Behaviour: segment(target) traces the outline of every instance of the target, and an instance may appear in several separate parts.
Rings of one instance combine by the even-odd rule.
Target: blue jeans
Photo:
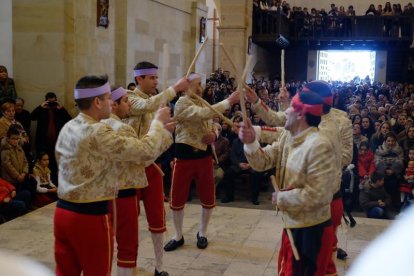
[[[380,207],[373,207],[375,208],[371,208],[367,213],[367,217],[370,218],[375,218],[377,219],[382,218],[384,217],[384,213],[385,213],[384,209]]]

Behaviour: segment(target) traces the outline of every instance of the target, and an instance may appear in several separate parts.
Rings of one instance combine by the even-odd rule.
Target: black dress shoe
[[[164,250],[168,252],[168,251],[172,251],[177,249],[177,248],[182,246],[184,243],[184,239],[183,237],[178,241],[177,241],[173,239],[172,239],[164,246]]]
[[[198,232],[196,236],[197,238],[197,247],[200,249],[205,249],[208,245],[208,241],[206,237],[202,237],[198,235],[200,234]]]
[[[221,199],[221,203],[227,203],[235,201],[234,200],[234,198],[224,197],[226,198]]]
[[[337,251],[337,258],[341,260],[345,260],[347,257],[348,256],[346,252],[340,248],[338,248]]]
[[[154,276],[169,276],[168,272],[164,271],[158,272],[155,268],[155,271]]]
[[[253,205],[259,205],[260,204],[258,200],[253,200],[251,201]]]

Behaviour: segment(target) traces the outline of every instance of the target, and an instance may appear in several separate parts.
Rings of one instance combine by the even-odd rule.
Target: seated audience
[[[391,199],[389,195],[384,188],[384,175],[378,172],[374,172],[372,176],[364,182],[363,189],[360,193],[359,199],[361,206],[365,212],[368,218],[385,219],[393,219],[394,215],[390,207],[391,205]]]
[[[19,141],[21,136],[19,128],[12,124],[9,129],[5,138],[1,142],[1,177],[15,186],[16,190],[16,196],[19,198],[23,197],[22,194],[26,194],[29,190],[30,194],[28,198],[25,196],[26,202],[25,200],[26,209],[30,209],[30,201],[31,197],[34,192],[34,187],[31,186],[28,177],[29,168],[27,160],[24,152],[22,148],[19,144]]]
[[[38,155],[36,163],[33,169],[33,176],[36,181],[36,193],[32,203],[33,206],[38,208],[46,205],[56,200],[57,200],[56,191],[57,193],[57,188],[53,183],[51,179],[51,172],[49,168],[49,158],[48,153],[42,152]]]

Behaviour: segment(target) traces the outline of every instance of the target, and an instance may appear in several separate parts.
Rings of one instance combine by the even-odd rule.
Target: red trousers
[[[56,275],[78,276],[78,275],[91,276],[101,275],[110,276],[112,263],[113,249],[113,233],[111,223],[111,219],[109,214],[101,215],[92,215],[82,214],[57,207],[55,211],[54,222],[55,249],[56,271]]]
[[[196,183],[196,188],[203,208],[210,209],[215,207],[215,188],[213,172],[213,161],[211,155],[204,158],[187,160],[185,159],[176,159],[173,166],[172,177],[170,209],[179,210],[183,209],[187,201],[192,180],[194,179]]]
[[[153,164],[145,168],[146,175],[149,185],[146,187],[141,189],[137,189],[138,213],[140,212],[140,208],[139,203],[142,198],[145,210],[148,224],[149,231],[153,233],[162,233],[166,231],[165,211],[164,206],[163,177],[158,169]]]
[[[137,200],[135,196],[127,196],[129,197],[116,198],[116,230],[117,252],[117,266],[122,267],[128,267],[132,268],[136,266],[138,251],[138,207]],[[113,213],[113,205],[111,209]]]
[[[278,275],[283,276],[302,275],[325,276],[326,268],[331,257],[332,251],[333,229],[332,224],[323,223],[323,224],[305,228],[292,229],[295,245],[298,250],[300,260],[296,261],[294,257],[292,249],[286,230],[283,230],[280,250],[278,260]]]
[[[337,229],[341,224],[342,217],[343,213],[343,205],[342,198],[338,198],[331,201],[331,214],[334,231],[334,236],[332,248],[332,252],[335,253],[337,250],[337,245],[338,241],[337,236]],[[336,254],[332,254],[332,255],[329,261],[326,273],[328,275],[337,275],[337,271],[336,269],[335,262]]]

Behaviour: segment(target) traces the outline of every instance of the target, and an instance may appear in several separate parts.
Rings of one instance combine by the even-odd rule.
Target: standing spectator
[[[0,65],[0,101],[7,98],[14,100],[16,99],[17,95],[15,87],[14,80],[13,79],[8,77],[8,72],[6,67],[2,65]]]
[[[17,99],[16,97],[15,112],[15,119],[21,124],[28,135],[30,138],[30,129],[31,125],[30,112],[24,109],[24,99],[23,99],[19,97]]]
[[[57,174],[58,170],[54,152],[57,138],[61,129],[71,118],[71,117],[64,107],[58,102],[56,94],[52,92],[48,92],[45,96],[45,101],[31,112],[31,121],[37,121],[37,127],[35,143],[37,153],[46,152],[50,158],[50,168],[52,172],[52,179],[53,183],[57,183]]]
[[[15,106],[14,102],[7,101],[2,104],[0,108],[2,115],[0,119],[0,140],[6,136],[8,130],[11,125],[16,125],[18,128],[20,132],[21,136],[20,144],[23,145],[27,143],[28,143],[28,138],[26,132],[25,132],[23,127],[20,123],[15,120]]]

